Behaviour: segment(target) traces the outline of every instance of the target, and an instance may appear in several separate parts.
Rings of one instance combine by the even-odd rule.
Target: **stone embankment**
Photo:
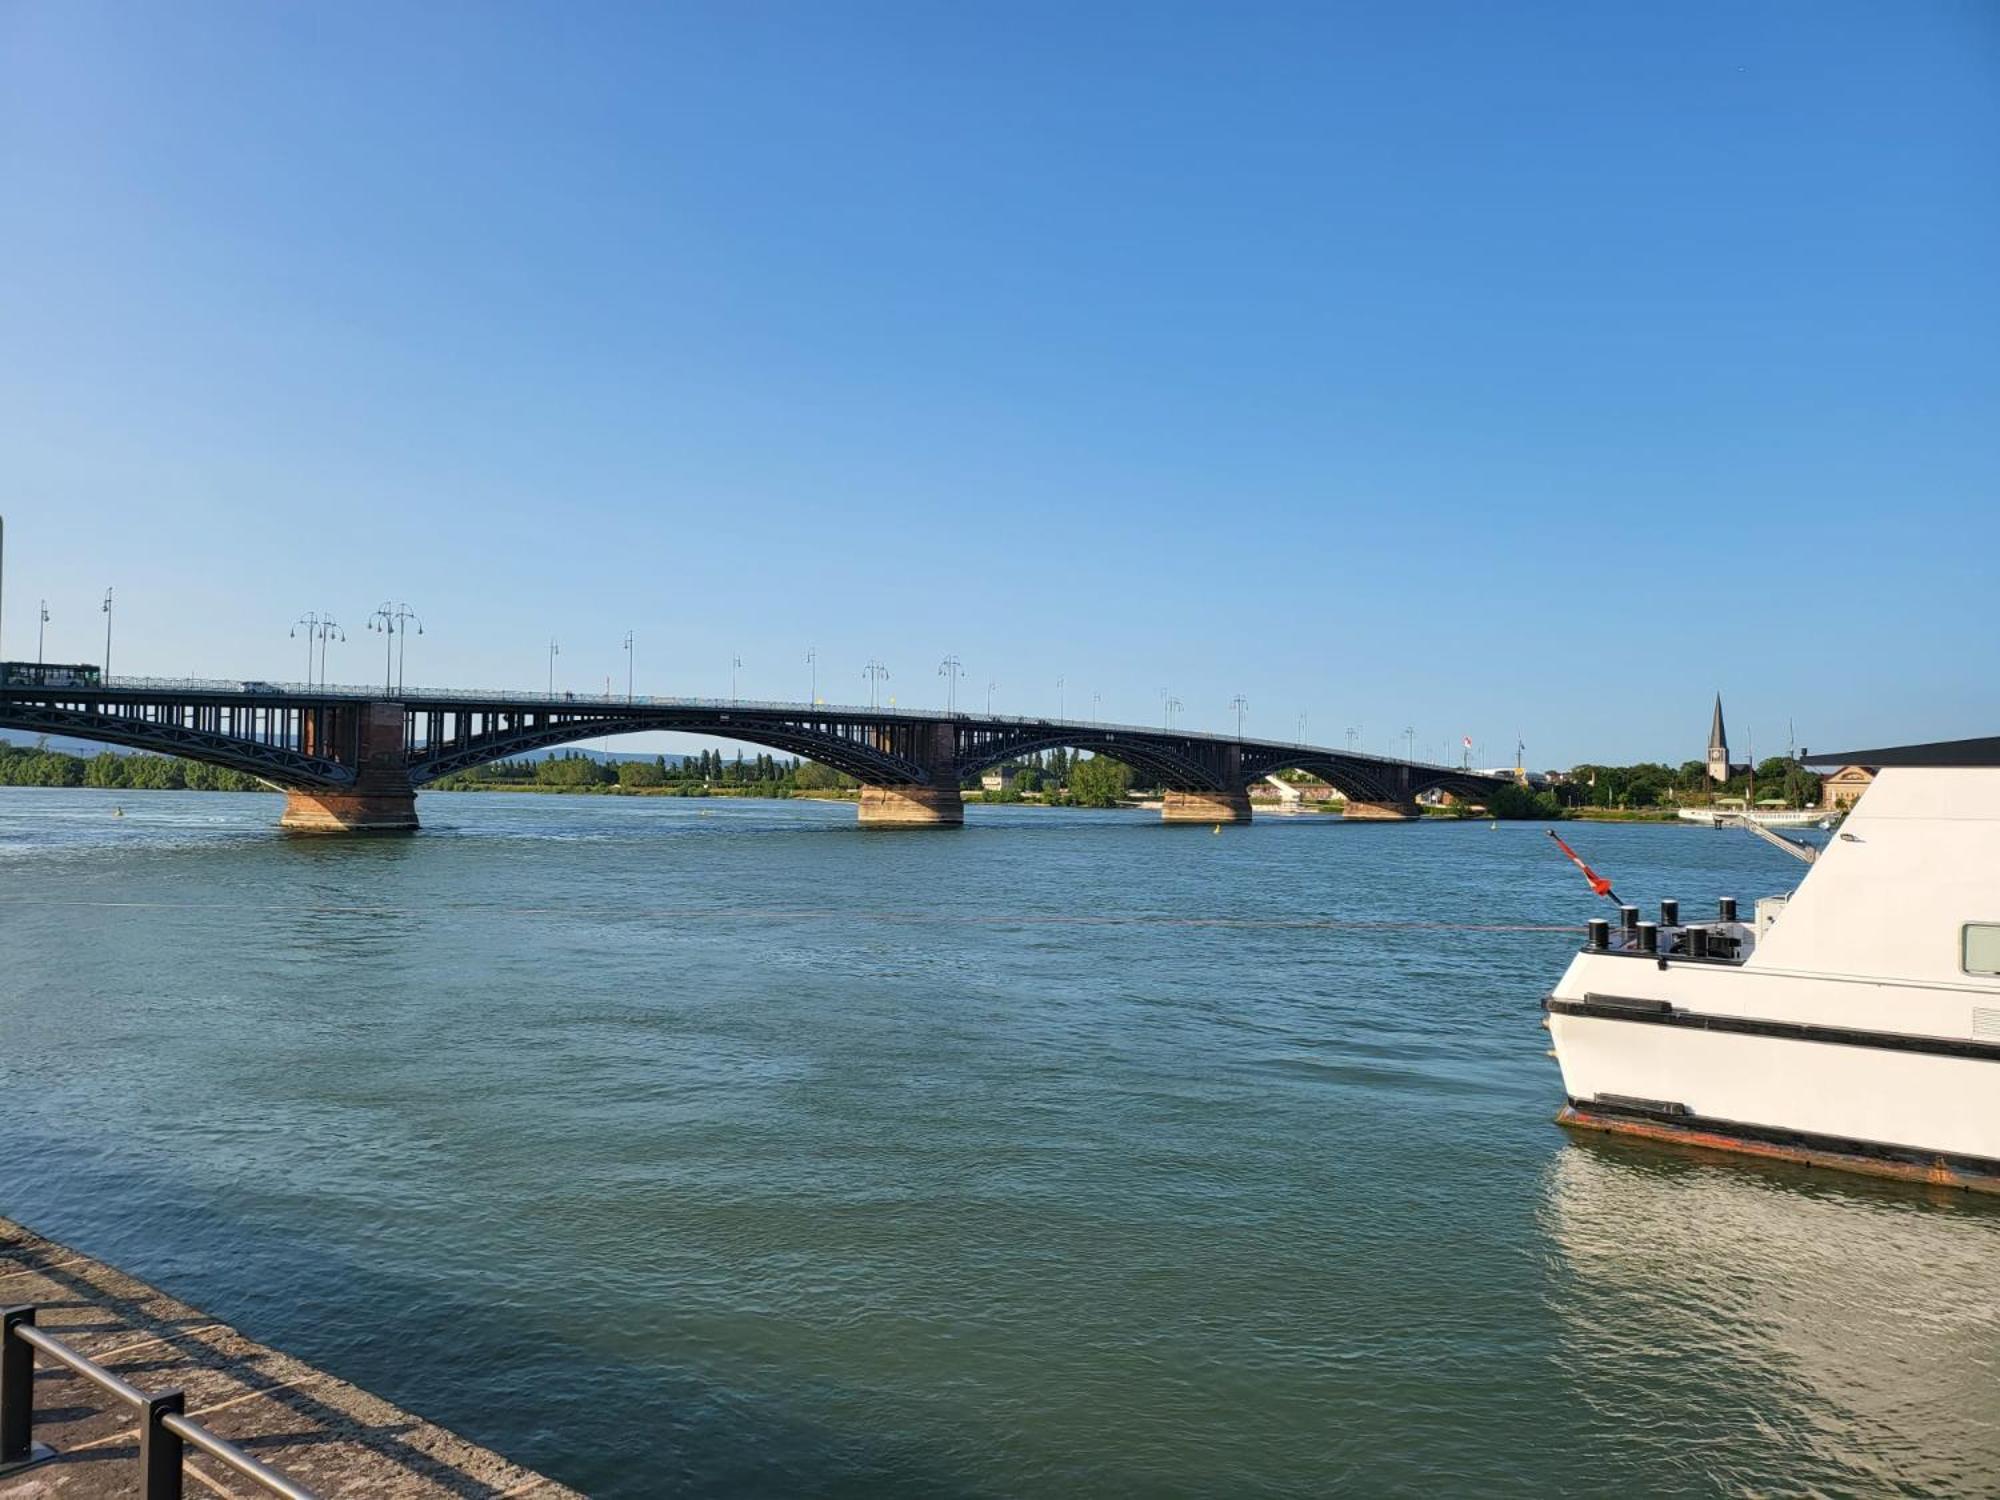
[[[34,1305],[38,1327],[150,1395],[183,1388],[189,1417],[327,1500],[581,1500],[574,1491],[316,1368],[248,1339],[229,1326],[103,1263],[0,1218],[0,1306]],[[92,1382],[37,1354],[33,1438],[56,1450],[54,1460],[0,1477],[0,1500],[107,1500],[138,1493],[138,1429],[132,1412]],[[256,1498],[267,1493],[190,1448],[186,1465],[187,1495]]]

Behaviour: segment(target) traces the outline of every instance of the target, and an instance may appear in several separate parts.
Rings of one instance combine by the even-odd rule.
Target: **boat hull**
[[[1570,1129],[1599,1132],[1692,1149],[1717,1151],[1789,1164],[1926,1184],[2000,1196],[2000,1162],[1930,1155],[1914,1150],[1899,1154],[1855,1149],[1856,1143],[1835,1141],[1791,1132],[1697,1118],[1667,1119],[1571,1100],[1556,1115],[1556,1123]]]
[[[1594,995],[1583,1001],[1550,998],[1548,1023],[1569,1103],[1558,1119],[1566,1125],[1987,1191],[2000,1190],[2000,1047],[1988,1043],[1793,1024],[1634,1000],[1616,1003]]]

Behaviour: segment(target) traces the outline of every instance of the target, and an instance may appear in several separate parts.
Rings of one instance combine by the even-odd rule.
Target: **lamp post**
[[[949,654],[942,660],[937,673],[947,679],[947,714],[955,714],[955,695],[956,683],[963,669],[961,660],[954,654]]]
[[[1350,754],[1355,750],[1356,742],[1359,731],[1357,727],[1349,726],[1345,731],[1347,749]]]
[[[731,703],[738,701],[738,674],[743,665],[740,655],[732,654],[731,673]]]
[[[554,698],[553,677],[556,658],[560,653],[559,641],[552,636],[549,644],[548,661],[547,697]]]
[[[871,658],[864,669],[864,675],[868,678],[870,685],[870,710],[877,708],[879,703],[878,689],[879,683],[889,677],[889,672],[879,660]]]
[[[1163,691],[1163,728],[1169,730],[1173,727],[1174,715],[1184,707],[1183,703],[1177,698]]]
[[[393,691],[399,693],[403,690],[405,645],[398,637],[407,635],[413,623],[417,634],[423,634],[422,623],[406,603],[386,601],[368,618],[367,629],[385,634],[385,695],[392,691],[391,660],[393,652]]]
[[[1236,737],[1240,741],[1242,737],[1242,721],[1248,706],[1248,699],[1240,693],[1231,700],[1231,705],[1236,713]]]
[[[1407,746],[1407,752],[1406,759],[1414,761],[1414,736],[1415,732],[1413,727],[1406,727],[1405,734]]]
[[[1297,733],[1297,743],[1303,746],[1308,742],[1309,711],[1301,710],[1298,716]]]
[[[108,681],[110,674],[113,607],[113,588],[107,587],[101,606],[101,611],[105,617],[105,641],[103,675]]]
[[[628,679],[628,704],[635,702],[634,675],[635,653],[635,634],[629,628],[623,639],[623,649],[627,657]]]
[[[42,599],[39,606],[38,627],[37,664],[42,666],[44,659],[45,628],[51,617],[47,608],[46,600]]]
[[[1091,714],[1092,722],[1098,722],[1101,718],[1101,693],[1093,691]]]
[[[998,686],[997,682],[989,681],[987,688],[987,701],[986,708],[987,716],[991,718],[993,711],[993,695]]]
[[[1062,721],[1065,717],[1066,708],[1065,691],[1065,678],[1058,676],[1057,684],[1059,700],[1058,721]]]
[[[809,704],[817,704],[818,700],[817,691],[817,658],[816,647],[809,646],[806,656],[806,661],[810,670],[810,685]]]
[[[289,634],[294,639],[303,631],[307,644],[307,660],[308,670],[306,684],[309,691],[314,685],[314,666],[313,659],[315,642],[319,647],[319,685],[325,687],[327,644],[330,639],[337,638],[344,642],[345,636],[337,622],[329,615],[312,610],[297,620]],[[107,594],[106,610],[110,605]]]

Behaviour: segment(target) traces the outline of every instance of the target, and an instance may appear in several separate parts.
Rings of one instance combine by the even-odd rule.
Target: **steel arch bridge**
[[[672,731],[746,742],[819,762],[855,778],[862,786],[861,822],[882,825],[955,824],[962,821],[961,784],[992,766],[1054,748],[1108,755],[1153,774],[1165,789],[1164,816],[1170,821],[1244,821],[1250,816],[1247,787],[1271,773],[1296,768],[1322,778],[1347,797],[1351,816],[1414,817],[1418,795],[1435,789],[1477,799],[1503,783],[1462,769],[1308,746],[1160,728],[1031,717],[753,701],[420,689],[388,694],[365,688],[126,678],[86,687],[0,687],[0,727],[79,738],[195,759],[249,773],[288,793],[285,827],[328,830],[414,829],[416,790],[456,771],[582,740],[641,732]]]

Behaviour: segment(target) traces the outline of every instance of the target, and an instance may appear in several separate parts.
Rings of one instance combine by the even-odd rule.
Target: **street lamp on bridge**
[[[46,601],[44,598],[39,605],[37,665],[43,664],[44,656],[45,628],[51,617],[47,608]]]
[[[113,602],[113,588],[107,587],[101,606],[101,611],[105,617],[105,641],[103,675],[107,680],[110,676]]]
[[[955,691],[957,681],[963,670],[962,663],[954,653],[946,656],[940,664],[937,674],[947,679],[947,714],[955,714]]]
[[[552,637],[549,644],[548,665],[548,683],[547,692],[549,697],[554,698],[553,677],[556,658],[560,653],[559,643],[556,638]]]
[[[313,655],[316,641],[319,649],[319,684],[325,687],[327,644],[331,639],[345,640],[344,632],[332,616],[316,611],[311,611],[297,621],[289,634],[291,638],[298,638],[302,628],[307,644],[308,670],[306,684],[309,691],[313,686]],[[109,614],[111,602],[108,590],[104,607]],[[109,654],[109,626],[107,622],[107,661]]]
[[[809,704],[814,704],[818,703],[817,686],[817,658],[816,647],[809,646],[806,659],[811,674]]]
[[[1058,721],[1064,720],[1066,708],[1065,695],[1065,679],[1059,676],[1057,682],[1059,701]]]
[[[880,682],[888,679],[889,673],[886,667],[877,659],[871,658],[864,668],[864,675],[868,678],[870,685],[870,709],[879,707],[878,688]]]
[[[386,601],[367,620],[367,629],[385,634],[385,695],[391,691],[391,651],[394,647],[394,691],[400,693],[403,688],[404,643],[396,639],[399,635],[406,636],[413,622],[418,635],[423,633],[422,623],[406,603]]]
[[[1230,702],[1236,713],[1236,736],[1239,741],[1242,737],[1242,721],[1249,705],[1246,697],[1239,693]]]
[[[629,628],[624,636],[622,645],[627,658],[628,678],[628,704],[635,701],[634,680],[635,648],[635,634]]]
[[[738,674],[743,665],[741,656],[733,653],[731,668],[731,703],[738,701]]]
[[[1167,690],[1163,689],[1163,729],[1171,730],[1173,726],[1174,715],[1185,706],[1178,698],[1171,695]]]

